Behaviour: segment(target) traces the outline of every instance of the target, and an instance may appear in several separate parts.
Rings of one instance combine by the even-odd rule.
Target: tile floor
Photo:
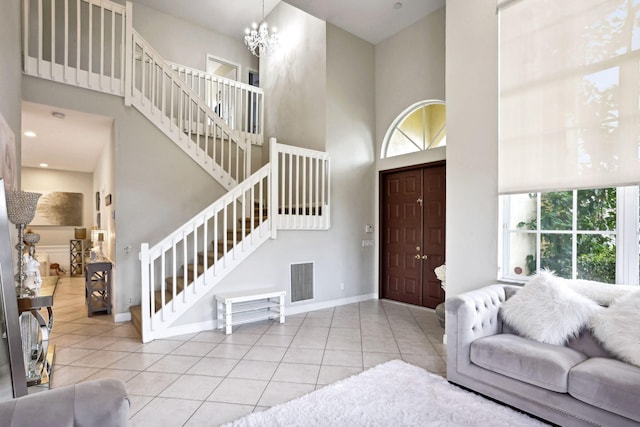
[[[52,388],[105,377],[117,378],[126,382],[131,402],[130,426],[214,426],[289,400],[388,360],[399,358],[444,376],[446,347],[442,344],[443,331],[433,311],[386,301],[375,300],[297,315],[287,316],[285,325],[270,321],[239,326],[228,336],[217,330],[197,333],[142,344],[135,328],[129,323],[114,324],[110,316],[97,314],[87,318],[82,278],[61,277],[54,300],[55,321],[51,341],[56,347]]]

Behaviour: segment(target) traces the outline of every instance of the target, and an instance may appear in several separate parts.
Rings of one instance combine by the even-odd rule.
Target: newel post
[[[152,340],[150,336],[151,328],[151,321],[150,298],[151,289],[150,278],[150,268],[149,243],[142,243],[139,257],[141,264],[141,318],[142,340],[145,343]]]
[[[125,89],[125,106],[132,106],[133,88],[134,83],[133,78],[133,28],[132,24],[133,20],[133,8],[131,0],[126,2],[125,31],[125,73],[124,77]]]
[[[271,168],[270,171],[270,200],[269,204],[270,214],[271,239],[277,239],[278,217],[278,208],[279,204],[278,189],[279,167],[279,158],[276,138],[272,137],[269,139],[270,161]]]

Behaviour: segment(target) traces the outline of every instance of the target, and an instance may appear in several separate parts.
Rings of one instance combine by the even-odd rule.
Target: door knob
[[[428,260],[428,256],[427,255],[423,255],[422,258],[424,260]]]
[[[420,259],[420,255],[418,254],[416,254],[415,257],[415,259],[419,260]]]

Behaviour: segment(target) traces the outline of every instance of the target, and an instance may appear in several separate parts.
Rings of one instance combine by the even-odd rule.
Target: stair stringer
[[[147,337],[143,333],[143,342],[149,342],[155,339],[167,338],[178,334],[171,325],[203,298],[207,297],[215,287],[230,273],[270,238],[270,219],[266,219],[263,223],[235,245],[232,249],[192,282],[163,308],[151,315],[150,324],[150,331]],[[180,334],[185,332],[180,330]]]
[[[251,174],[251,142],[237,130],[231,129],[206,102],[182,79],[177,71],[138,33],[130,27],[128,38],[131,51],[127,53],[127,81],[125,91],[125,105],[131,105],[139,111],[200,166],[229,191]],[[231,147],[235,145],[236,154],[235,163],[235,178],[231,171],[233,162]],[[209,139],[216,143],[220,140],[221,152],[217,157],[218,148],[209,144]],[[239,165],[241,151],[245,160]],[[192,140],[189,133],[195,135],[198,142]],[[150,72],[149,83],[144,79]],[[244,174],[239,173],[239,167],[243,168]],[[199,145],[204,138],[204,148]],[[225,142],[229,145],[225,154]]]
[[[150,103],[143,105],[137,100],[132,102],[131,105],[150,121],[183,151],[195,162],[227,190],[234,187],[239,183],[234,178],[221,167],[214,162],[210,156],[202,149],[183,131],[176,125],[161,117],[160,110]],[[239,131],[228,130],[234,141],[242,141]]]

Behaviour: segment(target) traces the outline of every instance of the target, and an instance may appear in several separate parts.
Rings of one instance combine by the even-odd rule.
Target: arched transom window
[[[430,149],[446,145],[446,106],[443,101],[429,100],[414,104],[401,113],[394,121],[387,131],[383,142],[381,158],[391,157]]]

